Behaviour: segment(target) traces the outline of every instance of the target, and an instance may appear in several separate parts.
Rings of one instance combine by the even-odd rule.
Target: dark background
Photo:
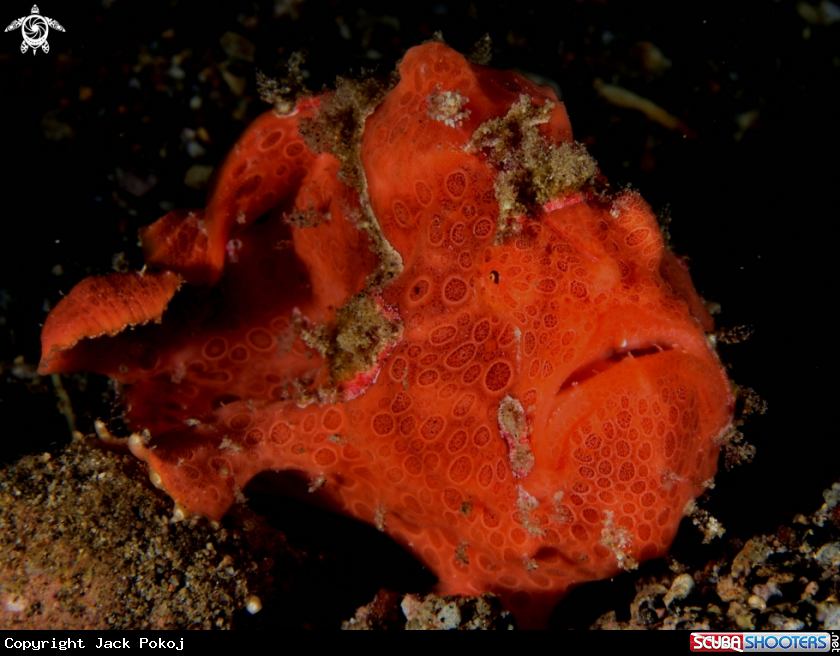
[[[464,52],[486,32],[493,40],[493,67],[517,69],[559,86],[578,141],[585,142],[614,186],[633,185],[659,213],[670,214],[674,251],[688,256],[699,293],[720,303],[719,327],[753,326],[755,334],[745,343],[720,348],[735,382],[755,389],[769,404],[769,412],[748,422],[743,431],[758,451],[754,463],[719,475],[708,508],[727,527],[726,539],[771,532],[798,512],[808,513],[823,503],[819,493],[840,475],[837,417],[838,257],[837,226],[840,23],[806,2],[713,2],[691,3],[563,2],[229,2],[221,9],[199,1],[102,1],[38,4],[42,14],[60,22],[67,32],[49,31],[50,53],[20,54],[21,30],[0,34],[0,406],[0,451],[6,462],[68,442],[67,424],[57,410],[51,380],[36,377],[40,326],[48,308],[84,276],[112,271],[112,257],[122,251],[133,269],[142,266],[136,231],[173,208],[203,206],[204,191],[187,188],[183,178],[193,164],[216,166],[249,120],[268,108],[255,95],[254,69],[277,75],[286,57],[301,48],[311,90],[364,67],[388,74],[405,50],[441,30],[447,43]],[[368,530],[291,505],[277,524],[292,535],[337,543],[362,580],[348,595],[347,614],[384,585],[408,591],[428,585],[429,577],[381,539],[370,549]],[[560,626],[632,600],[632,587],[620,579],[582,588],[560,608]],[[639,112],[610,105],[593,88],[596,77],[648,98],[687,123],[695,139],[652,122]],[[112,414],[107,384],[94,376],[65,377],[81,431],[90,433],[93,419]],[[697,532],[686,522],[674,548],[677,559],[702,562],[721,546],[700,547]],[[2,26],[30,12],[29,0],[3,3]],[[646,43],[655,45],[672,64],[667,69],[645,66]],[[362,557],[373,550],[380,556],[375,565]]]

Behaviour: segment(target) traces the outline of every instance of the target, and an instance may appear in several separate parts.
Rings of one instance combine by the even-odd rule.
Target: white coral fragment
[[[427,98],[427,114],[430,119],[443,123],[449,127],[455,128],[459,127],[464,120],[468,118],[471,112],[467,109],[463,109],[469,100],[456,91],[442,91],[444,92],[430,94]]]

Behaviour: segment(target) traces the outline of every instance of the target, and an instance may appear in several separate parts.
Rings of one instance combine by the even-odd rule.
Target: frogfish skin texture
[[[720,438],[732,420],[733,402],[727,377],[705,334],[714,327],[683,263],[666,248],[654,214],[638,193],[611,189],[584,148],[574,142],[566,111],[552,91],[516,75],[473,64],[442,43],[428,43],[407,52],[391,90],[341,80],[337,90],[302,98],[289,113],[266,112],[247,129],[223,163],[205,209],[171,212],[140,232],[148,269],[83,280],[54,309],[43,326],[41,373],[95,370],[119,381],[132,452],[149,464],[152,480],[175,499],[178,514],[220,519],[254,476],[267,471],[294,472],[311,501],[374,525],[406,548],[439,577],[438,592],[452,594],[498,593],[524,626],[539,626],[572,586],[618,573],[667,552],[688,502],[703,491],[716,472]]]

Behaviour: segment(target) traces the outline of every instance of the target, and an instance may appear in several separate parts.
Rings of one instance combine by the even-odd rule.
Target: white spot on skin
[[[239,252],[242,246],[241,240],[237,239],[232,239],[227,242],[226,246],[226,250],[228,258],[228,262],[233,263],[237,263],[239,256]]]
[[[434,92],[427,97],[427,115],[433,120],[443,123],[449,127],[455,128],[459,127],[464,120],[468,118],[471,111],[463,108],[469,100],[455,91],[445,91],[440,93]]]
[[[319,475],[319,476],[312,480],[310,484],[307,489],[308,493],[313,493],[317,490],[324,486],[326,479],[323,475]]]
[[[176,366],[171,377],[171,381],[175,384],[179,384],[186,376],[186,368],[185,363],[181,360]]]
[[[555,514],[553,518],[557,521],[563,523],[571,523],[572,518],[566,508],[562,508],[564,496],[564,491],[558,491],[554,496],[554,508]]]
[[[530,444],[530,430],[524,410],[520,402],[507,394],[500,403],[497,416],[500,432],[508,444],[510,464],[513,475],[517,478],[521,478],[527,475],[535,465],[534,458]]]
[[[234,453],[240,452],[243,450],[241,445],[229,439],[226,435],[222,440],[219,446],[219,450],[228,450]]]
[[[384,532],[385,528],[385,521],[386,511],[384,506],[380,505],[375,509],[374,520],[374,525],[380,532]]]
[[[616,559],[619,568],[628,571],[633,570],[638,568],[638,563],[630,554],[634,536],[623,527],[618,527],[613,523],[614,515],[613,511],[604,511],[604,517],[603,526],[600,543],[612,552]]]
[[[535,511],[539,508],[539,502],[537,498],[532,495],[521,486],[517,486],[518,493],[516,518],[520,525],[532,535],[543,535],[544,531],[539,526],[540,522],[538,518],[532,517],[531,513]],[[535,563],[534,568],[537,568]]]

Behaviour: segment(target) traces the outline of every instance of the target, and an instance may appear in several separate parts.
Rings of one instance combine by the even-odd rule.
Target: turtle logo
[[[42,48],[45,53],[49,53],[49,45],[47,41],[47,37],[50,27],[63,33],[65,30],[58,22],[52,19],[41,15],[36,4],[32,6],[31,15],[14,20],[5,30],[5,33],[20,27],[22,32],[23,40],[21,47],[21,52],[25,54],[31,46],[34,55],[39,47]]]

